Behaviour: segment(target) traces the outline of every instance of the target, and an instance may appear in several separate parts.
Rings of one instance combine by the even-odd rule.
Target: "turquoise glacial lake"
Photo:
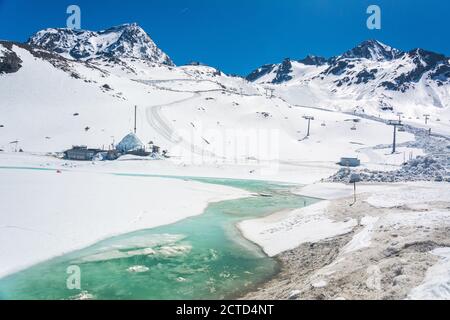
[[[156,299],[160,300],[197,299],[222,299],[233,298],[253,289],[276,274],[278,270],[277,261],[266,256],[259,247],[242,237],[236,226],[240,221],[268,215],[281,210],[304,207],[316,203],[318,199],[295,195],[290,192],[292,185],[259,181],[179,177],[170,178],[187,179],[239,188],[250,191],[254,196],[247,198],[219,202],[210,204],[202,215],[188,218],[173,224],[134,232],[107,239],[84,249],[44,262],[0,280],[0,299],[36,299],[40,300],[77,299]],[[80,289],[68,289],[67,283],[69,276],[67,272],[70,266],[76,266],[80,272]],[[176,195],[168,195],[167,201],[176,201]],[[143,175],[143,179],[152,177]]]

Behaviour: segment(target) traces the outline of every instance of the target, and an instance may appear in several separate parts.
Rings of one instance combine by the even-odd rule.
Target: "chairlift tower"
[[[303,116],[304,119],[308,120],[308,124],[307,137],[311,136],[310,135],[310,126],[311,120],[315,120],[313,116]]]
[[[425,124],[428,124],[428,119],[429,121],[430,115],[429,114],[425,114],[423,115],[425,118]]]
[[[392,153],[393,155],[396,151],[396,139],[397,127],[402,127],[403,125],[401,121],[399,120],[389,120],[387,124],[393,126],[394,130],[393,131],[393,144]]]
[[[401,112],[398,112],[397,115],[399,117],[399,121],[401,121],[402,117],[402,115],[405,113]]]

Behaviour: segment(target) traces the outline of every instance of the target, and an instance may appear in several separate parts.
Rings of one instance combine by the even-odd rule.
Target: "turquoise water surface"
[[[189,218],[170,225],[135,232],[108,239],[87,248],[45,262],[0,280],[0,299],[197,299],[219,299],[232,298],[255,287],[274,275],[278,269],[277,262],[264,254],[260,248],[242,237],[236,226],[239,221],[267,215],[284,209],[297,208],[312,204],[319,200],[300,196],[290,193],[291,185],[257,181],[199,178],[175,177],[181,179],[186,179],[241,188],[251,192],[256,195],[245,199],[231,200],[210,204],[202,215]],[[68,266],[77,266],[81,272],[80,283],[82,288],[73,290],[67,288]],[[167,201],[176,201],[176,195],[168,195]],[[143,179],[151,177],[142,175]]]

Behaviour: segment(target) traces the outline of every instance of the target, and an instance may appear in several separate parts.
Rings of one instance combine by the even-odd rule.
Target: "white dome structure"
[[[116,149],[120,152],[125,153],[139,150],[143,150],[145,147],[143,143],[140,140],[134,133],[130,133],[122,139],[120,143],[117,145]]]

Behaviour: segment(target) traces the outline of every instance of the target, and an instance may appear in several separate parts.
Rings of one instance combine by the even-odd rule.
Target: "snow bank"
[[[357,224],[356,220],[352,219],[342,222],[337,222],[330,219],[326,216],[327,208],[330,202],[324,201],[308,207],[259,219],[244,221],[238,225],[245,237],[263,247],[264,251],[270,256],[274,256],[282,252],[295,248],[304,243],[311,242],[316,242],[350,232]]]
[[[242,222],[239,226],[245,237],[261,246],[268,255],[272,256],[297,247],[303,243],[316,242],[350,232],[359,224],[348,212],[344,221],[333,221],[332,214],[337,213],[329,209],[331,204],[344,198],[350,197],[353,193],[353,186],[335,183],[318,183],[301,188],[295,192],[306,196],[329,199],[301,209],[279,213],[260,219],[251,220]],[[370,215],[362,216],[360,223],[363,227],[344,248],[343,253],[350,253],[371,246],[372,234],[377,225],[389,226],[393,230],[405,225],[416,226],[431,226],[448,224],[450,217],[450,212],[440,209],[430,210],[425,203],[429,202],[450,201],[450,190],[447,183],[425,182],[412,182],[410,183],[382,185],[378,184],[358,186],[358,192],[368,197],[365,201],[375,208],[370,211]],[[385,213],[380,208],[394,208],[406,205],[411,211],[392,212],[381,217],[376,215]],[[429,211],[421,211],[425,208]]]
[[[379,183],[361,183],[357,184],[357,194],[369,193],[370,195],[366,201],[371,205],[375,207],[388,208],[405,205],[409,205],[426,202],[441,201],[450,201],[450,189],[448,183],[428,182],[407,182],[405,183],[393,183],[388,185]],[[329,200],[334,200],[353,196],[353,184],[349,184],[328,182],[311,184],[294,191],[294,193],[305,196]]]
[[[317,183],[308,185],[303,187],[298,190],[294,191],[294,193],[305,196],[310,197],[331,200],[352,196],[354,191],[353,184],[333,183],[327,183]],[[357,194],[371,192],[378,190],[384,189],[386,187],[376,184],[370,185],[358,184],[357,189]]]
[[[1,169],[0,192],[0,276],[4,276],[34,264],[71,251],[82,248],[108,237],[134,231],[172,223],[190,216],[201,214],[208,203],[247,196],[246,192],[233,188],[196,182],[171,179],[117,176],[106,174],[85,173],[64,171],[60,174],[55,171],[9,170]],[[171,197],[176,197],[177,201],[170,201]]]
[[[374,227],[376,223],[379,219],[379,217],[366,216],[362,218],[360,224],[364,226],[363,230],[356,234],[352,239],[343,249],[343,253],[348,253],[356,251],[365,248],[369,247],[371,243],[371,238]]]
[[[406,205],[406,204],[410,205],[436,201],[450,201],[450,187],[448,183],[423,183],[417,184],[406,184],[402,187],[396,188],[385,188],[370,196],[367,201],[371,206],[382,208],[391,208]]]
[[[436,255],[442,258],[440,262],[428,269],[426,276],[422,284],[412,290],[408,296],[408,299],[419,300],[450,300],[450,248],[439,248],[432,251],[432,254]]]

